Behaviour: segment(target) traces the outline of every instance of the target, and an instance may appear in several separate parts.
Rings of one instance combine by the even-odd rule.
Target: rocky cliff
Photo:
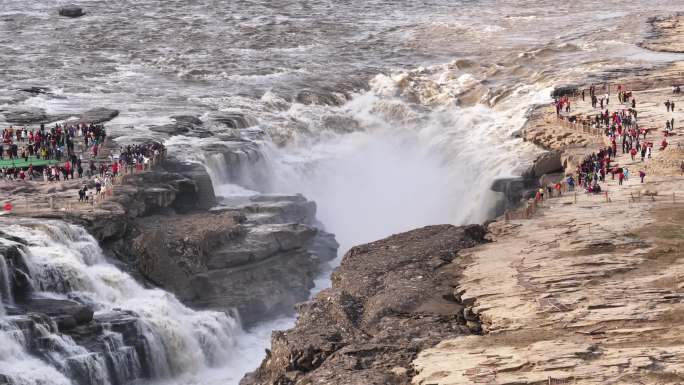
[[[244,378],[241,385],[272,384],[333,384],[337,385],[408,384],[412,376],[410,363],[421,350],[433,346],[446,337],[480,332],[479,321],[460,299],[460,289],[454,285],[465,261],[458,255],[458,251],[484,242],[485,229],[480,226],[455,227],[450,225],[425,227],[368,244],[352,248],[332,275],[332,287],[319,293],[314,299],[299,306],[299,316],[295,328],[273,334],[271,349],[258,369]]]
[[[261,195],[243,199],[239,203],[217,202],[211,179],[204,166],[171,158],[153,170],[126,175],[122,184],[115,186],[112,197],[94,206],[79,204],[67,210],[53,210],[38,208],[23,212],[24,216],[58,219],[84,226],[100,243],[112,258],[123,262],[122,267],[151,284],[172,292],[190,307],[231,311],[236,308],[246,326],[272,316],[293,313],[295,304],[307,299],[315,278],[326,262],[335,259],[338,245],[333,235],[324,232],[316,219],[316,205],[300,195]],[[60,200],[70,200],[81,185],[77,181],[59,186],[60,190],[52,194]],[[23,186],[21,193],[36,197],[44,196],[37,186]],[[224,158],[228,169],[238,162],[230,151]],[[235,151],[233,146],[226,150]]]

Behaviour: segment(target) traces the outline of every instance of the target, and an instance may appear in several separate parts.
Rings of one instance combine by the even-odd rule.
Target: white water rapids
[[[140,375],[142,360],[147,360],[153,378],[168,379],[184,373],[196,373],[206,368],[227,362],[240,353],[234,349],[240,328],[236,320],[221,312],[194,311],[181,304],[173,295],[158,289],[145,289],[132,277],[106,261],[96,240],[80,227],[56,221],[41,222],[21,221],[3,227],[4,233],[24,240],[29,244],[21,249],[32,279],[32,284],[39,296],[62,299],[77,298],[93,307],[96,317],[113,312],[128,312],[138,318],[137,327],[144,340],[149,357],[139,357],[135,351],[122,345],[121,337],[112,332],[109,348],[117,350],[112,353],[117,378],[132,379]],[[49,361],[40,361],[29,356],[25,350],[28,342],[22,332],[11,326],[8,317],[2,319],[0,329],[0,373],[8,377],[11,384],[53,384],[69,383],[59,372],[65,373],[79,366],[89,377],[88,384],[107,385],[111,376],[101,354],[89,352],[68,337],[52,333],[47,327],[37,326],[39,335],[57,348],[48,351]],[[17,245],[11,240],[1,240],[6,245]]]
[[[492,108],[482,104],[459,108],[448,87],[440,91],[445,95],[432,95],[441,102],[427,111],[415,112],[417,107],[394,95],[399,93],[399,80],[379,75],[371,91],[359,95],[337,109],[337,113],[352,117],[361,129],[349,133],[327,132],[319,133],[323,139],[312,140],[303,137],[282,149],[265,140],[259,144],[266,159],[253,168],[247,168],[233,182],[217,176],[227,174],[221,167],[225,160],[216,158],[208,164],[218,194],[228,195],[264,192],[301,194],[318,204],[317,217],[338,240],[342,254],[352,246],[422,226],[441,223],[461,224],[482,222],[491,217],[501,196],[489,189],[495,178],[513,176],[540,151],[532,145],[512,137],[513,133],[523,127],[529,106],[549,101],[549,89],[521,86],[507,99]],[[305,120],[295,104],[286,113]]]

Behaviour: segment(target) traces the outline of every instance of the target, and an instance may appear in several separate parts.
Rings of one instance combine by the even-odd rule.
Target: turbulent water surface
[[[318,203],[320,220],[336,235],[344,251],[353,245],[426,224],[478,222],[492,215],[498,197],[488,189],[495,178],[514,174],[539,151],[511,135],[523,125],[528,107],[549,101],[549,88],[556,82],[568,83],[591,74],[605,77],[618,70],[649,67],[678,59],[674,55],[648,52],[635,45],[648,34],[647,17],[684,10],[684,4],[663,0],[623,2],[581,0],[570,2],[528,0],[422,1],[351,1],[82,0],[87,16],[76,19],[58,18],[55,10],[62,2],[42,0],[0,0],[0,109],[44,108],[48,113],[78,112],[99,105],[121,110],[121,115],[107,126],[122,142],[144,137],[163,138],[172,150],[208,166],[218,192],[227,196],[254,192],[300,192]],[[149,126],[169,123],[172,114],[198,115],[209,125],[215,113],[238,113],[250,127],[239,134],[258,138],[263,158],[258,167],[234,181],[202,153],[202,148],[221,138],[169,138],[149,130]],[[247,334],[231,326],[232,317],[217,321],[226,328],[226,354],[207,360],[200,346],[170,373],[180,384],[237,383],[242,374],[258,365],[272,329],[287,327],[293,320],[283,319],[264,324]],[[0,371],[25,377],[26,383],[37,383],[36,372],[63,383],[57,369],[30,358],[7,334],[0,334]],[[103,309],[119,300],[115,291],[99,284],[105,274],[123,274],[99,263],[77,267],[92,281],[86,290]],[[173,307],[174,322],[192,322],[193,317],[218,317],[207,313],[193,313],[171,299],[159,298],[155,306]],[[50,239],[43,229],[16,227],[26,237],[35,237],[38,248]],[[50,93],[18,98],[13,89],[28,86],[49,87]],[[144,290],[119,276],[133,290]],[[133,310],[147,305],[128,301]],[[209,129],[226,130],[217,124]]]

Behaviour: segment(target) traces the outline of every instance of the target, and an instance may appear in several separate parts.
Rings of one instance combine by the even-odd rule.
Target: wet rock
[[[359,124],[354,118],[345,116],[337,115],[332,115],[323,117],[323,124],[325,128],[341,133],[347,133],[357,131],[359,130],[360,126]]]
[[[192,126],[199,126],[203,125],[203,124],[202,120],[195,116],[189,115],[177,115],[170,118],[174,119],[177,123]]]
[[[320,293],[312,300],[298,307],[299,317],[295,328],[282,332],[273,332],[272,347],[259,368],[241,381],[242,385],[263,384],[335,384],[346,385],[369,384],[409,384],[411,376],[399,368],[408,368],[418,352],[449,337],[472,333],[478,321],[466,321],[463,316],[464,306],[453,295],[453,285],[460,270],[457,257],[458,250],[484,242],[485,229],[480,226],[458,227],[444,225],[431,226],[392,236],[383,240],[352,248],[332,275],[332,287]]]
[[[303,90],[298,93],[296,97],[296,101],[302,104],[309,105],[319,105],[340,106],[347,101],[345,95],[338,93],[332,91],[324,92],[309,90]]]
[[[85,13],[81,7],[71,4],[73,5],[67,5],[60,8],[59,8],[58,12],[60,16],[69,17],[74,18],[83,16]]]
[[[17,305],[24,313],[38,313],[47,315],[57,322],[60,330],[68,330],[80,325],[86,324],[92,320],[94,315],[93,310],[86,306],[74,301],[62,299],[40,298],[31,298],[31,299]]]
[[[254,126],[259,122],[254,118],[237,112],[231,113],[225,112],[220,113],[216,113],[211,116],[210,120],[224,125],[232,129],[242,129]]]
[[[506,199],[506,203],[503,209],[513,208],[517,206],[521,201],[523,199],[533,195],[539,184],[536,178],[515,177],[513,178],[501,178],[494,181],[490,189],[497,192],[503,193]]]
[[[309,201],[300,194],[294,195],[272,195],[266,194],[249,197],[250,202],[243,207],[245,214],[252,214],[249,219],[253,222],[261,224],[272,223],[278,224],[291,223],[300,223],[310,225],[314,225],[316,206],[315,202]]]
[[[202,121],[198,117],[187,115],[180,115],[170,117],[175,121],[173,123],[157,126],[150,126],[149,130],[166,134],[173,136],[176,135],[190,135],[204,137],[208,137],[214,135],[211,131],[204,129]]]
[[[176,179],[175,184],[177,191],[176,199],[174,205],[177,210],[185,211],[193,209],[208,209],[216,205],[217,203],[212,181],[204,166],[197,163],[187,163],[175,158],[168,158],[165,162],[163,166],[166,171],[182,175],[186,179]]]
[[[18,91],[0,91],[0,104],[6,104],[11,105],[20,103],[30,98],[32,96],[24,92]]]
[[[581,92],[581,86],[574,84],[565,85],[557,86],[552,90],[551,95],[552,98],[559,98],[565,96],[572,96],[580,92]]]
[[[118,110],[101,107],[86,111],[79,116],[79,121],[86,123],[92,123],[97,124],[112,120],[120,114]]]
[[[148,128],[152,131],[172,135],[179,135],[188,132],[189,130],[188,128],[175,124],[164,124],[166,125],[155,126],[151,126]]]
[[[50,89],[48,87],[34,86],[26,86],[28,87],[19,88],[18,91],[26,92],[35,95],[43,94],[47,94],[50,93]]]
[[[49,122],[49,118],[44,109],[38,108],[29,108],[31,109],[17,110],[9,111],[4,113],[5,117],[5,121],[9,123],[24,124],[36,124]]]

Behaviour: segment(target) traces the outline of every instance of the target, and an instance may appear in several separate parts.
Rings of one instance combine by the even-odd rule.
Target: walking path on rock
[[[684,119],[680,106],[674,115],[665,113],[664,100],[672,99],[671,88],[635,92],[640,125],[659,129],[648,137],[656,149],[662,138],[665,119],[675,118],[676,136],[668,137],[669,149],[655,152],[645,168],[625,154],[615,159],[620,165],[629,167],[633,176],[621,186],[609,178],[603,186],[608,191],[609,203],[604,195],[572,194],[546,201],[543,208],[530,220],[493,222],[489,227],[493,242],[466,251],[467,265],[456,289],[461,292],[464,303],[473,302],[473,311],[479,314],[485,334],[481,336],[466,336],[444,341],[434,348],[423,351],[414,363],[417,373],[414,384],[535,384],[568,383],[595,384],[651,384],[684,383],[684,260],[681,253],[684,237],[681,226],[684,221],[684,178],[677,167],[684,158]],[[640,184],[637,175],[639,169],[647,170],[646,183]],[[644,196],[645,189],[659,194],[654,197]],[[593,144],[585,149],[595,151]]]

